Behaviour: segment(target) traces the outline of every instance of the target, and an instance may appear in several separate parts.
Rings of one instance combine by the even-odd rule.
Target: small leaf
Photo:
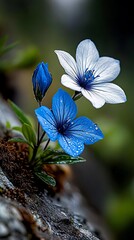
[[[24,69],[24,68],[28,68],[34,65],[38,62],[39,53],[38,49],[34,46],[32,46],[28,47],[27,50],[26,48],[24,52],[24,50],[18,51],[17,55],[14,61],[14,64],[15,68]]]
[[[14,103],[10,100],[8,100],[9,103],[12,109],[15,113],[18,118],[22,124],[25,123],[31,126],[31,123],[25,113]]]
[[[6,54],[4,53],[8,52],[14,48],[18,45],[18,42],[15,42],[7,46],[2,48],[0,54],[1,55]]]
[[[10,44],[6,44],[8,38],[6,37],[8,36],[2,36],[4,37],[0,38],[0,56],[1,56],[7,52],[8,52],[14,48],[18,45],[18,42],[14,42]]]
[[[83,162],[87,161],[86,160],[80,157],[74,158],[70,156],[67,156],[69,157],[63,155],[63,156],[58,157],[60,156],[54,157],[51,159],[47,159],[49,160],[45,161],[45,164],[73,164]]]
[[[18,131],[22,133],[22,127],[18,126],[14,126],[13,128],[12,126],[12,130]]]
[[[29,125],[25,123],[22,125],[22,132],[24,136],[27,140],[29,142],[33,143],[33,145],[36,145],[36,135],[32,127]]]
[[[6,128],[9,129],[11,128],[11,124],[8,120],[6,123]]]
[[[54,178],[52,176],[48,175],[44,172],[35,172],[36,176],[39,178],[48,185],[55,187],[56,186],[56,182]]]
[[[33,147],[27,140],[20,138],[11,138],[11,139],[7,141],[12,142],[19,142],[28,144],[32,149]]]
[[[61,151],[56,151],[51,149],[47,149],[41,156],[41,159],[44,160],[45,165],[46,164],[73,164],[83,162],[87,161],[84,158],[80,157],[73,157]]]

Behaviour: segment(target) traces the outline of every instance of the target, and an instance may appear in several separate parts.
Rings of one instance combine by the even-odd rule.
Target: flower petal
[[[103,134],[99,128],[96,124],[86,117],[80,117],[76,119],[71,123],[69,129],[68,128],[67,134],[73,135],[73,136],[82,141],[86,144],[92,144],[100,140],[104,137]]]
[[[56,124],[55,119],[52,112],[47,108],[47,107],[43,106],[35,110],[35,112],[39,122],[41,125],[44,131],[46,131],[47,134],[50,139],[50,140],[55,141],[57,139],[58,133],[56,128]]]
[[[120,62],[118,60],[108,57],[100,57],[96,64],[94,68],[95,72],[94,70],[94,76],[96,77],[94,80],[94,84],[96,84],[106,82],[110,82],[116,78],[119,74],[120,70]],[[95,76],[100,76],[98,77]]]
[[[126,96],[124,92],[118,85],[111,83],[101,83],[103,84],[93,85],[92,88],[92,92],[97,95],[104,99],[106,103],[110,103],[114,104],[118,103],[122,103],[126,101]]]
[[[48,64],[43,62],[42,62],[38,64],[33,74],[32,79],[34,93],[37,101],[41,102],[43,97],[45,96],[45,94],[52,82],[52,77],[48,69]]]
[[[55,50],[55,52],[57,55],[60,63],[64,69],[67,74],[71,76],[71,77],[75,79],[76,77],[77,79],[77,68],[76,63],[73,57],[68,53],[64,51],[59,50]]]
[[[64,74],[61,79],[61,83],[65,86],[71,89],[79,92],[80,90],[81,92],[81,87],[75,82],[77,81],[75,81],[69,76],[65,74]]]
[[[72,99],[68,93],[61,89],[60,88],[54,96],[52,102],[52,110],[54,115],[57,122],[61,124],[69,121],[74,119],[76,115],[77,111],[77,108],[75,103]]]
[[[99,54],[97,49],[96,48],[95,44],[89,39],[87,39],[82,41],[81,41],[78,46],[76,50],[76,60],[78,67],[79,73],[82,77],[86,70],[87,69],[92,70],[93,67],[96,62],[99,58]]]
[[[70,155],[74,157],[76,157],[80,155],[84,149],[84,145],[83,142],[76,138],[72,136],[67,136],[59,135],[59,136],[58,140],[60,145],[65,152]]]
[[[100,95],[94,91],[90,90],[89,91],[84,89],[81,90],[81,91],[83,95],[84,96],[90,101],[95,108],[99,108],[103,106],[105,103],[105,101],[102,96],[101,98],[101,95]]]

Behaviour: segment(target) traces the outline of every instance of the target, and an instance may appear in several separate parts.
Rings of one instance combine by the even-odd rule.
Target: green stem
[[[36,156],[38,149],[43,138],[45,134],[45,133],[44,131],[42,135],[40,139],[40,124],[38,120],[37,136],[37,144],[34,146],[33,155],[31,159],[31,162],[33,162]],[[41,107],[42,105],[41,101],[38,102],[38,107]]]
[[[35,145],[33,151],[33,153],[32,157],[30,161],[33,162],[36,156],[37,152],[39,146]]]
[[[38,141],[37,145],[34,146],[33,155],[31,159],[31,162],[33,162],[35,158],[39,147],[42,141],[42,140],[46,133],[44,131],[41,137]]]
[[[44,151],[46,149],[50,141],[50,140],[49,138],[44,148]]]
[[[81,92],[75,91],[75,92],[72,97],[73,100],[75,101],[82,97],[82,96]]]
[[[46,133],[47,132],[43,132],[43,133],[39,141],[39,146],[41,144],[42,140]]]
[[[40,123],[38,121],[38,125],[37,136],[37,147],[39,145],[40,137]],[[42,106],[41,102],[38,102],[40,108]]]

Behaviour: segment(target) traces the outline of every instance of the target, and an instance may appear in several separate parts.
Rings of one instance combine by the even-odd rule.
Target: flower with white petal
[[[111,83],[119,74],[120,70],[120,65],[119,61],[113,58],[109,57],[100,57],[95,45],[90,39],[85,40],[81,41],[76,50],[76,62],[70,54],[64,51],[58,50],[54,50],[57,55],[60,63],[64,69],[66,73],[61,77],[61,83],[65,86],[80,93],[88,99],[92,103],[95,108],[100,108],[106,103],[113,103],[111,104],[121,103],[126,101],[126,96],[124,92],[120,87],[115,84]]]

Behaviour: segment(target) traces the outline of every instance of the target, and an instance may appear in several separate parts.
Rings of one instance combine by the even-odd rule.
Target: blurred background
[[[95,109],[87,100],[83,98],[76,103],[79,109],[79,115],[87,116],[99,125],[105,136],[104,140],[95,144],[96,145],[86,147],[83,156],[87,159],[86,163],[73,166],[74,176],[75,180],[91,206],[101,215],[113,235],[113,239],[118,240],[134,239],[134,150],[134,140],[133,136],[134,132],[134,109],[133,105],[134,99],[134,43],[133,10],[130,1],[124,2],[120,0],[39,0],[41,1],[34,0],[30,1],[24,0],[0,0],[0,7],[0,93],[4,99],[10,98],[14,101],[26,112],[34,117],[33,109],[37,107],[32,90],[31,77],[34,70],[39,61],[43,61],[49,63],[49,69],[53,77],[53,82],[47,93],[44,104],[51,107],[51,99],[54,93],[61,87],[65,89],[60,83],[61,76],[64,72],[54,52],[55,49],[64,50],[68,52],[75,57],[75,51],[79,42],[89,37],[95,44],[101,56],[109,56],[120,60],[121,64],[121,73],[115,81],[119,86],[123,88],[127,96],[127,102],[123,104],[112,105],[108,104],[99,109]],[[70,90],[66,89],[70,94],[74,93]]]

